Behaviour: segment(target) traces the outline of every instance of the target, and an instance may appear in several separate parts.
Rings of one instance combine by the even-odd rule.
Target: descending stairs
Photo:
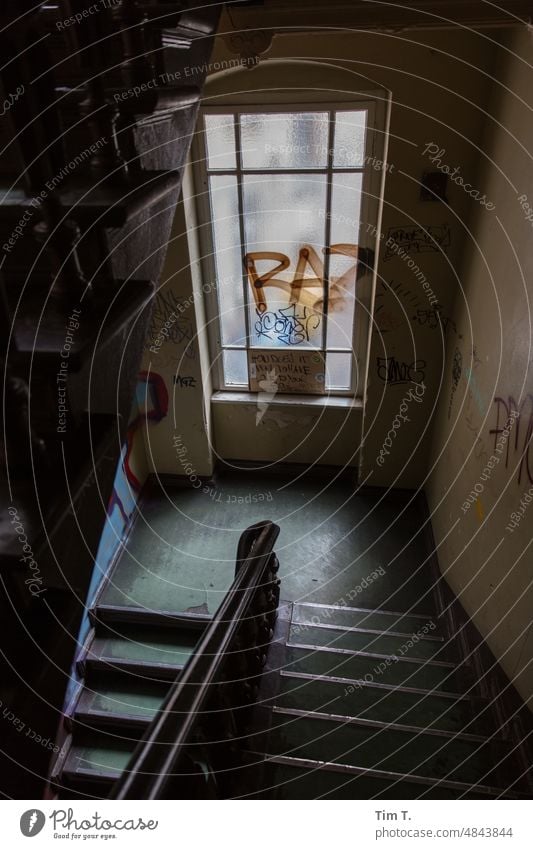
[[[468,666],[460,662],[456,640],[448,640],[436,617],[355,608],[297,603],[289,607],[285,654],[275,697],[268,697],[271,706],[270,729],[256,733],[251,746],[263,764],[256,792],[243,795],[285,799],[326,798],[480,798],[514,797],[531,789],[511,740],[502,733],[490,704],[478,697]]]
[[[77,661],[77,669],[82,682],[65,714],[65,724],[69,733],[54,768],[52,783],[61,796],[71,798],[76,795],[106,797],[127,763],[136,743],[161,705],[171,684],[183,668],[211,617],[198,615],[190,617],[169,616],[164,624],[153,626],[154,612],[136,612],[134,622],[123,622],[118,611],[117,621],[110,621],[109,610],[105,615],[105,622],[100,618],[98,603],[91,613],[93,627]]]
[[[518,798],[532,794],[526,749],[527,730],[518,735],[509,715],[504,719],[480,684],[479,669],[468,656],[463,638],[444,611],[431,569],[409,580],[410,563],[425,559],[424,543],[418,539],[419,550],[404,562],[383,569],[365,597],[367,607],[322,603],[334,580],[349,598],[350,582],[370,573],[377,560],[362,562],[349,572],[345,559],[360,541],[356,539],[336,558],[333,544],[318,573],[316,564],[306,572],[308,602],[282,602],[250,724],[243,758],[224,772],[233,776],[225,783],[233,798],[393,798]],[[91,630],[77,658],[78,688],[65,713],[66,739],[54,767],[51,783],[59,798],[107,797],[126,767],[132,753],[186,663],[231,584],[236,567],[231,561],[243,521],[256,522],[255,508],[234,512],[217,504],[217,524],[208,523],[212,503],[185,488],[163,493],[147,488],[139,512],[144,521],[134,525],[111,574],[100,589],[90,613]],[[302,549],[294,524],[281,520],[280,551],[281,592],[297,590],[310,552]],[[378,554],[387,553],[404,544],[402,533],[416,535],[416,506],[398,530],[390,531]],[[359,503],[349,503],[334,529],[340,540]],[[291,495],[293,505],[310,502],[312,487]],[[233,478],[217,486],[243,489],[242,481]],[[382,506],[376,528],[396,503]],[[188,523],[194,521],[204,532],[195,535]],[[282,514],[291,504],[279,501]]]

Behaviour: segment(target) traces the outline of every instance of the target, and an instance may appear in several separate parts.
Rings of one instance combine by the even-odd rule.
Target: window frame
[[[326,174],[327,209],[331,207],[332,175],[346,173],[362,173],[359,246],[373,249],[377,258],[376,244],[384,173],[384,169],[376,170],[368,161],[372,159],[385,161],[383,152],[386,148],[385,107],[383,96],[369,92],[343,100],[284,102],[253,103],[237,102],[201,106],[199,112],[197,129],[192,146],[195,200],[200,216],[199,237],[202,275],[205,281],[217,282],[209,183],[209,174],[236,175],[238,184],[244,174],[268,175],[273,173],[298,174]],[[268,113],[359,111],[366,108],[367,114],[364,159],[362,167],[333,167],[333,156],[328,152],[326,166],[313,168],[241,168],[239,122],[235,120],[236,162],[235,168],[207,169],[204,115]],[[372,306],[376,272],[375,266],[373,272],[364,274],[356,284],[351,348],[320,349],[325,353],[348,353],[353,356],[350,387],[346,389],[329,388],[322,397],[348,397],[362,402],[366,393],[364,377],[367,371]],[[216,286],[208,286],[205,296],[208,339],[213,387],[214,391],[249,393],[252,398],[258,395],[245,384],[225,384],[222,352],[226,349],[247,350],[251,347],[222,345]],[[245,324],[249,340],[249,286],[246,270],[241,268],[244,296]],[[245,245],[241,189],[238,193],[239,203],[239,233],[241,244]],[[331,219],[325,214],[325,243],[330,244]],[[333,147],[335,122],[329,120],[328,149]],[[327,276],[327,256],[325,258],[323,275]],[[327,343],[327,327],[323,338]]]

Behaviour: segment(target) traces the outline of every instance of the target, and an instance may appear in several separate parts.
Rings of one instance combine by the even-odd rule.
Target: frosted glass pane
[[[234,117],[231,115],[205,115],[205,122],[206,142],[208,158],[208,169],[231,169],[236,167],[235,139],[234,126]]]
[[[249,290],[251,341],[252,346],[281,347],[297,345],[305,347],[322,347],[323,268],[325,227],[326,175],[284,175],[272,173],[268,177],[257,175],[243,175],[244,218]],[[298,268],[300,285],[293,282]]]
[[[337,389],[347,390],[350,388],[353,354],[349,353],[327,353],[326,358],[326,389],[332,390]]]
[[[366,110],[345,112],[335,112],[335,119],[334,147],[333,162],[333,167],[362,167],[364,163],[366,123],[367,114]]]
[[[223,365],[225,381],[225,385],[248,386],[248,376],[247,355],[245,350],[223,350]]]
[[[327,348],[352,348],[353,325],[356,290],[356,257],[359,234],[361,202],[362,174],[334,174],[332,184],[332,200],[330,240],[331,247],[329,271],[329,299],[327,333]]]
[[[241,138],[243,168],[264,169],[277,168],[281,169],[325,167],[327,163],[328,133],[329,116],[327,112],[294,113],[242,114],[241,119]]]
[[[213,227],[217,294],[219,307],[220,325],[222,344],[233,345],[246,345],[246,337],[242,273],[241,248],[239,228],[237,185],[236,177],[225,175],[210,177],[210,190]]]

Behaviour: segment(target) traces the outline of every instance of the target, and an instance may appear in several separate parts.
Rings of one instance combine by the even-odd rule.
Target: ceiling
[[[531,0],[507,0],[503,3],[491,2],[484,0],[437,0],[432,2],[417,0],[404,0],[398,3],[386,0],[304,0],[237,0],[226,6],[226,21],[229,29],[266,29],[277,31],[289,28],[304,31],[320,28],[340,28],[381,30],[432,29],[454,28],[460,25],[473,27],[514,26],[531,21],[533,6]]]

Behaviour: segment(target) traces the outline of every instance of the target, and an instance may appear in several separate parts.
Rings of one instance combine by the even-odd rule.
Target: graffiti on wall
[[[165,291],[159,290],[156,294],[147,339],[147,347],[150,352],[157,355],[159,366],[172,364],[181,358],[191,361],[196,360],[197,352],[193,319],[186,314],[191,305],[191,299],[179,299],[172,290]]]
[[[417,225],[397,226],[389,228],[387,240],[390,244],[384,254],[384,262],[396,255],[398,248],[409,254],[424,254],[434,252],[441,253],[451,246],[451,232],[449,224],[437,225],[415,226]]]
[[[423,383],[425,379],[425,371],[427,364],[425,360],[421,359],[409,363],[402,361],[398,361],[395,356],[385,358],[377,356],[377,373],[379,378],[388,385],[398,385],[412,382],[418,384]]]
[[[441,328],[445,335],[450,328],[459,339],[463,339],[462,335],[457,333],[457,328],[455,322],[448,316],[444,315],[441,306],[427,309],[417,309],[416,313],[412,316],[412,321],[420,326],[424,326],[431,330]]]
[[[378,284],[375,299],[375,307],[374,311],[375,321],[379,332],[383,334],[396,329],[404,323],[404,311],[419,307],[421,302],[417,294],[400,282],[391,280],[390,284],[381,279]],[[392,308],[387,302],[391,300],[391,295],[393,299],[394,307]]]
[[[450,419],[454,395],[457,389],[462,372],[462,355],[460,350],[456,347],[453,357],[452,368],[452,385],[448,408],[448,419]]]
[[[494,449],[500,436],[513,421],[513,430],[506,443],[505,456],[505,468],[512,467],[516,468],[517,485],[526,482],[533,483],[533,461],[530,457],[530,451],[533,432],[533,394],[528,394],[519,404],[511,394],[504,398],[495,396],[494,401],[496,408],[496,418],[495,427],[490,430],[490,434],[494,436]]]

